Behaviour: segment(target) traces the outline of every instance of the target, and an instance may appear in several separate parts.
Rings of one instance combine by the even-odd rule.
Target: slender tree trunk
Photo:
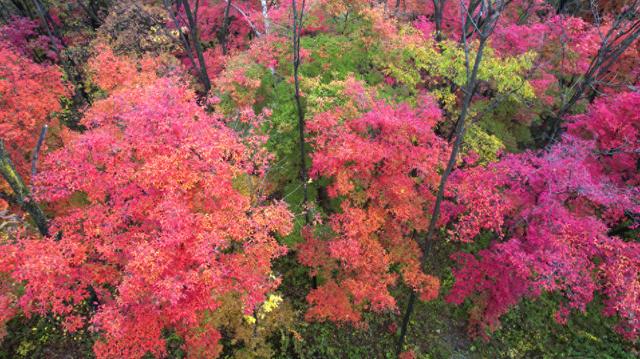
[[[569,86],[572,90],[569,99],[565,101],[557,112],[552,116],[550,129],[546,136],[544,147],[550,146],[560,133],[561,129],[562,119],[585,94],[602,79],[625,51],[640,38],[640,1],[634,0],[625,10],[617,16],[611,27],[604,36],[597,53],[586,72]],[[588,97],[593,101],[597,94]]]
[[[64,47],[64,43],[55,23],[53,21],[42,3],[38,0],[32,0],[37,14],[40,19],[42,25],[46,31],[52,47],[68,77],[73,84],[75,89],[74,94],[74,107],[78,106],[86,101],[88,97],[84,93],[81,81],[75,74],[76,74],[72,66],[62,54],[62,49],[58,46],[57,39]]]
[[[454,167],[464,136],[466,129],[465,124],[475,85],[478,70],[486,42],[481,42],[476,58],[473,71],[467,87],[468,92],[465,97],[462,109],[458,119],[455,131],[455,139],[446,169],[442,175],[437,193],[435,205],[432,213],[425,242],[421,264],[421,267],[424,271],[427,260],[431,254],[436,228],[441,212],[441,207],[448,178]],[[415,291],[411,291],[408,304],[401,325],[400,340],[398,341],[397,354],[401,352],[403,347],[409,321],[415,305],[416,297]]]
[[[305,139],[305,126],[304,111],[302,106],[299,83],[300,48],[300,38],[302,23],[304,15],[305,0],[302,1],[302,7],[299,15],[298,13],[296,0],[292,0],[293,18],[293,33],[292,37],[293,53],[293,71],[295,91],[294,97],[296,102],[299,139],[300,161],[300,179],[302,183],[303,191],[303,196],[302,209],[305,215],[305,223],[309,223],[310,219],[309,211],[306,207],[308,200],[308,178],[306,164]]]
[[[29,213],[31,217],[34,221],[40,233],[44,236],[48,236],[49,234],[46,216],[38,204],[32,197],[28,188],[15,168],[5,148],[4,142],[0,139],[0,174],[7,182],[11,188],[14,194],[13,198],[16,202],[25,212]]]
[[[61,35],[57,25],[42,2],[39,0],[32,0],[36,8],[38,15],[45,24],[48,30],[52,32],[55,37],[59,40],[63,47],[67,45]]]
[[[10,18],[10,11],[6,6],[4,3],[0,3],[0,19],[5,23],[9,22]]]
[[[31,9],[28,4],[21,0],[11,0],[12,3],[18,12],[19,12],[20,16],[32,18],[34,17],[34,15]]]
[[[228,36],[230,19],[230,15],[229,15],[232,2],[232,0],[227,0],[227,4],[225,8],[222,29],[221,27],[220,39],[220,43],[222,47],[223,54],[226,55],[228,51],[227,46],[227,40]]]
[[[36,9],[36,12],[43,26],[46,31],[54,51],[58,57],[66,74],[74,86],[74,95],[73,104],[74,108],[78,108],[83,104],[89,101],[89,97],[84,88],[82,79],[70,61],[63,55],[62,50],[58,45],[56,40],[60,41],[60,44],[64,47],[65,43],[59,31],[57,26],[42,3],[38,0],[32,0],[33,3]]]
[[[443,15],[443,11],[446,0],[433,0],[434,8],[434,21],[436,28],[436,34],[435,38],[439,43],[443,38],[442,27]]]
[[[102,21],[98,16],[95,10],[94,2],[90,2],[87,6],[83,0],[78,0],[79,5],[85,12],[88,15],[90,19],[91,25],[93,29],[97,29],[102,23]]]
[[[181,41],[184,47],[188,57],[193,67],[196,68],[200,65],[196,63],[191,46],[188,40],[184,34],[175,14],[172,9],[172,4],[171,6],[170,0],[163,0],[164,6],[176,28],[178,32]],[[201,75],[201,71],[198,71],[198,76],[204,85],[204,81]]]
[[[559,2],[556,10],[556,14],[560,14],[564,12],[566,4],[567,4],[567,0],[560,0]]]
[[[483,52],[489,37],[494,29],[494,25],[507,3],[505,2],[499,2],[496,8],[488,8],[484,19],[483,24],[479,30],[479,43],[472,69],[470,71],[469,58],[469,49],[465,32],[466,24],[463,25],[463,42],[465,50],[466,65],[467,71],[467,79],[465,87],[465,95],[460,113],[458,117],[455,129],[455,141],[446,167],[441,177],[434,207],[432,212],[426,237],[423,243],[423,255],[421,261],[421,270],[424,271],[432,249],[435,238],[437,223],[441,213],[441,206],[448,179],[455,165],[458,154],[463,141],[466,128],[465,123],[477,83],[477,75],[483,56]],[[399,337],[395,354],[399,356],[402,351],[410,319],[414,309],[417,298],[415,291],[412,291],[409,297],[408,302],[401,324]],[[475,20],[471,18],[473,12],[470,12],[465,21],[475,21],[476,25],[483,15],[480,15]]]
[[[41,147],[44,142],[45,137],[48,129],[48,125],[45,124],[42,129],[39,136],[36,146],[33,151],[32,155],[31,168],[31,176],[33,179],[37,173],[37,164]]]
[[[261,0],[262,13],[263,17],[264,25],[264,34],[267,35],[270,33],[270,20],[268,16],[268,8],[266,0]]]
[[[211,89],[211,83],[206,68],[203,54],[203,50],[202,45],[199,38],[198,26],[195,19],[190,6],[188,0],[181,0],[182,4],[184,8],[192,35],[194,44],[194,48],[200,65],[200,71],[204,86],[206,95]]]
[[[37,16],[38,16],[41,22],[42,26],[46,31],[54,51],[55,51],[63,65],[66,67],[64,60],[61,55],[61,50],[58,46],[56,40],[58,40],[62,42],[56,27],[49,22],[50,16],[48,16],[48,13],[42,4],[39,0],[33,0],[33,3],[36,9]],[[64,70],[69,70],[68,68]]]

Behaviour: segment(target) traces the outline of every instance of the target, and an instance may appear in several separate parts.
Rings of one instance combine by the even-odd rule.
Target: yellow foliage
[[[270,358],[275,354],[268,341],[269,337],[279,332],[293,332],[294,320],[294,314],[289,304],[284,302],[283,298],[276,294],[270,294],[253,315],[243,314],[242,301],[236,296],[231,295],[223,298],[220,308],[211,314],[206,320],[218,328],[223,328],[226,334],[231,336],[231,343],[237,348],[233,354],[233,358]]]
[[[466,59],[464,49],[460,43],[448,40],[436,43],[433,39],[425,39],[417,34],[415,29],[405,26],[400,29],[397,36],[382,42],[385,51],[378,51],[374,60],[383,70],[385,74],[391,76],[414,92],[420,84],[426,84],[433,94],[441,103],[446,111],[452,114],[456,114],[457,104],[456,88],[461,88],[465,86],[467,79]],[[500,57],[488,46],[484,51],[483,60],[478,70],[478,79],[486,83],[496,92],[496,96],[501,96],[507,99],[522,102],[535,98],[533,87],[526,78],[527,72],[532,68],[536,53],[528,52],[522,55],[513,57]],[[477,43],[470,43],[469,60],[472,64],[476,54]]]
[[[504,144],[495,136],[487,133],[479,126],[473,123],[467,130],[465,135],[463,148],[467,151],[471,150],[479,155],[479,163],[484,164],[498,160],[497,159],[497,154],[505,148]]]

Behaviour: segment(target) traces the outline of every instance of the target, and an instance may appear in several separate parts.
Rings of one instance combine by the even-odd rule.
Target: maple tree
[[[326,282],[309,294],[308,299],[312,306],[306,314],[307,318],[353,322],[360,321],[360,311],[367,308],[376,311],[397,310],[396,302],[389,292],[389,287],[396,285],[399,276],[426,301],[438,296],[439,281],[432,276],[424,274],[420,267],[421,252],[415,232],[425,231],[428,225],[428,213],[433,205],[435,189],[439,178],[436,172],[441,168],[448,151],[446,144],[434,134],[433,128],[441,119],[441,113],[432,99],[425,97],[417,110],[402,106],[397,108],[375,101],[369,104],[370,110],[356,118],[343,118],[340,110],[317,114],[308,125],[313,137],[315,151],[312,155],[311,174],[316,177],[323,176],[332,178],[333,182],[328,189],[329,197],[341,198],[340,213],[330,215],[329,226],[336,236],[327,240],[310,233],[306,233],[307,241],[299,247],[300,262],[313,268]]]
[[[450,204],[449,214],[456,222],[453,232],[459,240],[470,241],[482,231],[492,231],[497,239],[488,248],[481,250],[477,256],[465,253],[455,255],[461,267],[455,272],[456,282],[447,299],[457,304],[471,296],[480,309],[474,323],[496,328],[500,316],[523,297],[540,295],[542,291],[561,291],[566,299],[558,311],[558,321],[565,321],[570,309],[583,310],[598,290],[605,295],[605,314],[621,316],[620,332],[631,339],[638,335],[638,283],[637,279],[640,262],[638,243],[610,234],[613,228],[638,212],[637,161],[638,130],[640,119],[634,109],[640,100],[638,93],[624,93],[609,99],[597,100],[586,114],[574,117],[568,126],[569,132],[548,152],[510,155],[491,165],[460,170],[455,174],[450,195],[456,199]]]
[[[14,296],[15,304],[3,306],[3,317],[16,308],[28,313],[52,312],[65,317],[64,325],[71,332],[92,322],[104,337],[94,345],[98,357],[142,357],[145,353],[164,354],[162,329],[172,327],[185,336],[186,344],[192,353],[217,353],[219,336],[216,328],[207,325],[206,313],[220,307],[217,298],[228,293],[238,293],[246,313],[250,313],[278,283],[270,268],[271,260],[286,250],[275,241],[272,232],[287,233],[290,229],[290,215],[281,204],[261,204],[236,186],[251,176],[260,176],[263,170],[260,156],[249,158],[245,147],[231,130],[226,128],[217,116],[207,114],[194,103],[193,94],[175,79],[160,79],[151,84],[121,91],[95,104],[82,121],[88,130],[72,139],[65,147],[47,156],[46,168],[37,179],[38,197],[59,209],[50,229],[61,238],[38,239],[26,236],[4,246],[3,271],[15,281],[27,282],[21,295],[14,290],[3,295],[3,304]],[[90,318],[77,314],[78,308],[87,299],[98,309]]]

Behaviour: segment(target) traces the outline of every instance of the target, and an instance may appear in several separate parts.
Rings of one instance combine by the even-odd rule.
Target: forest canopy
[[[638,357],[640,351],[640,0],[400,0],[394,1],[280,0],[0,0],[0,358],[408,358]]]

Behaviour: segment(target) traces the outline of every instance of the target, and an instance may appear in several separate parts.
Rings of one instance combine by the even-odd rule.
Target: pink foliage
[[[640,110],[640,92],[628,92],[616,95],[612,98],[606,98],[598,99],[590,108],[588,113],[576,116],[567,125],[569,133],[577,137],[595,141],[595,150],[599,152],[598,164],[607,175],[619,185],[627,184],[633,186],[640,186],[640,175],[637,170],[637,162],[640,151]]]
[[[497,163],[459,171],[452,176],[452,189],[449,195],[455,200],[447,207],[455,220],[455,233],[460,240],[471,241],[481,231],[493,231],[498,239],[475,257],[464,253],[456,255],[460,268],[455,271],[456,283],[448,296],[449,301],[459,303],[470,297],[474,298],[480,313],[475,317],[475,324],[495,328],[501,315],[525,296],[537,296],[543,291],[562,292],[567,302],[557,318],[565,321],[568,309],[584,310],[596,291],[606,294],[606,315],[618,314],[621,318],[620,332],[630,338],[636,337],[640,328],[640,284],[637,279],[640,272],[640,245],[609,234],[610,229],[629,214],[637,216],[640,211],[640,191],[637,185],[637,165],[640,155],[637,149],[640,118],[632,109],[637,108],[640,97],[637,93],[628,93],[595,102],[585,115],[576,116],[569,126],[569,133],[548,152],[528,153],[507,156]]]
[[[34,60],[48,60],[52,62],[56,62],[58,57],[55,51],[55,47],[61,48],[61,43],[56,38],[55,43],[51,43],[51,37],[41,34],[37,31],[40,25],[38,21],[22,17],[13,17],[10,22],[3,26],[0,26],[0,40],[6,41],[11,47],[15,51]]]

